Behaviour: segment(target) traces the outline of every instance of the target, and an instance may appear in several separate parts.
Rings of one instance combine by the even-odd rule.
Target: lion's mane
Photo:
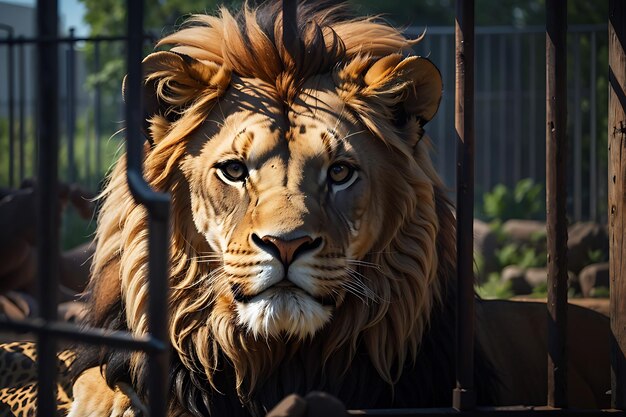
[[[314,7],[305,3],[298,8],[299,42],[291,54],[282,42],[282,14],[279,1],[254,8],[245,7],[236,16],[222,8],[219,17],[200,15],[191,17],[181,30],[163,39],[158,45],[173,45],[172,51],[195,58],[206,64],[201,71],[190,64],[179,71],[155,68],[146,83],[153,83],[157,100],[169,110],[150,118],[151,144],[146,143],[144,169],[147,180],[157,190],[170,192],[172,199],[170,258],[170,339],[173,349],[171,374],[174,397],[171,407],[199,415],[234,402],[243,402],[250,410],[260,412],[290,392],[323,389],[338,395],[348,406],[447,405],[452,387],[453,286],[447,284],[454,269],[454,225],[450,208],[429,158],[429,144],[417,122],[400,132],[392,121],[397,115],[388,110],[398,101],[397,84],[376,83],[365,90],[350,80],[373,58],[410,50],[416,41],[406,40],[399,31],[372,18],[349,19],[341,7]],[[393,215],[381,220],[391,235],[379,237],[378,249],[364,260],[380,267],[360,270],[382,302],[366,304],[357,297],[348,297],[329,324],[310,340],[258,340],[211,307],[217,290],[211,272],[217,265],[199,257],[211,250],[192,222],[189,185],[178,164],[186,152],[185,137],[195,130],[228,87],[231,73],[271,82],[287,104],[298,92],[300,80],[337,69],[336,82],[342,85],[341,98],[353,108],[368,129],[387,144],[390,155],[421,167],[424,177],[410,176],[415,170],[407,169],[407,177],[387,179],[398,199],[379,203],[393,205]],[[125,164],[122,158],[109,178],[98,222],[97,244],[90,287],[91,325],[143,334],[147,333],[147,218],[145,209],[135,202],[126,185]],[[104,363],[109,384],[128,378],[141,394],[145,394],[147,368],[142,355],[98,349],[84,354],[80,369]],[[409,135],[420,141],[410,156],[401,143]]]

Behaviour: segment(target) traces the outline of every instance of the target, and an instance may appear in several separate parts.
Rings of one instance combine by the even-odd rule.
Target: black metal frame
[[[37,0],[38,37],[34,40],[17,39],[9,32],[9,53],[12,58],[14,44],[36,42],[38,51],[38,125],[47,127],[38,131],[38,224],[39,242],[38,271],[40,317],[21,321],[0,320],[0,327],[17,332],[32,332],[37,335],[39,375],[38,415],[51,416],[56,411],[56,340],[60,338],[81,342],[145,352],[149,358],[149,412],[152,417],[166,416],[169,353],[166,328],[168,288],[167,281],[169,196],[152,190],[142,175],[142,150],[143,146],[141,101],[143,29],[143,1],[128,0],[127,37],[75,38],[72,32],[69,38],[58,38],[57,0]],[[58,43],[79,41],[127,40],[127,84],[126,123],[127,145],[127,182],[136,201],[145,206],[149,214],[149,334],[140,338],[126,332],[113,332],[105,329],[83,328],[56,320],[57,300],[58,231],[55,225],[58,212],[58,149],[59,145],[58,96]],[[565,90],[558,80],[564,80],[565,39],[566,27],[565,0],[547,0],[547,37],[548,127],[547,131],[548,161],[548,238],[551,262],[555,265],[549,271],[550,357],[548,407],[476,407],[473,383],[474,300],[472,263],[472,242],[474,158],[474,0],[457,0],[457,46],[456,125],[458,146],[457,159],[457,258],[458,283],[456,352],[457,370],[457,385],[454,390],[452,407],[440,409],[351,410],[350,414],[398,416],[449,415],[484,415],[506,413],[522,416],[547,413],[572,416],[595,415],[601,410],[574,410],[566,408],[565,328],[567,295],[561,269],[566,255],[559,251],[567,238],[565,224],[565,169],[562,161],[565,154]],[[297,0],[283,0],[285,45],[291,45],[295,38]],[[626,415],[625,410],[605,410],[621,416]],[[10,124],[10,146],[12,150],[14,127]],[[9,102],[13,101],[13,87],[9,82]],[[96,46],[96,62],[100,52]]]

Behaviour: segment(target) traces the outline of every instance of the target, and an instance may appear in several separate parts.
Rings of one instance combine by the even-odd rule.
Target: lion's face
[[[312,335],[331,319],[334,309],[340,306],[346,292],[365,299],[373,298],[366,279],[357,270],[357,265],[378,239],[386,207],[380,203],[393,197],[375,185],[386,177],[395,177],[401,169],[382,157],[390,151],[353,117],[340,98],[329,75],[315,77],[307,82],[292,106],[287,107],[272,97],[273,87],[253,79],[234,78],[229,90],[190,141],[183,167],[190,185],[193,216],[197,229],[206,239],[217,256],[220,271],[213,274],[217,309],[237,316],[236,321],[256,335],[276,336],[282,333],[301,338]]]

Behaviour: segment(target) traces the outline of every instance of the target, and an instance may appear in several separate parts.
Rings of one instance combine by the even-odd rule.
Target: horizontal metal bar
[[[0,39],[0,45],[5,44],[35,44],[41,42],[73,43],[78,42],[96,42],[127,41],[127,36],[96,36],[94,37],[40,37],[28,38],[24,37],[8,38],[4,38]],[[153,41],[159,38],[157,35],[151,34],[144,34],[143,36],[145,40]]]
[[[166,348],[163,343],[149,335],[143,336],[134,336],[128,332],[118,331],[114,331],[98,328],[83,328],[71,323],[54,321],[52,322],[37,318],[12,321],[0,317],[0,328],[19,333],[31,332],[39,334],[46,334],[83,343],[94,344],[100,344],[112,347],[126,349],[135,351],[156,352],[164,351]]]
[[[453,415],[466,417],[470,416],[474,416],[478,417],[486,415],[513,415],[517,417],[544,415],[550,415],[574,417],[580,416],[605,415],[613,417],[617,417],[626,416],[626,411],[622,410],[609,409],[601,410],[563,409],[547,407],[507,406],[505,407],[478,407],[472,410],[460,411],[453,408],[396,409],[349,410],[348,415],[380,416],[391,417],[432,416]]]
[[[518,28],[510,26],[475,26],[475,35],[521,34],[530,33],[545,34],[545,26],[538,26],[533,25]],[[413,34],[421,34],[426,30],[427,35],[452,35],[456,32],[454,26],[432,26],[425,27],[409,26],[402,32]],[[574,25],[568,26],[568,33],[593,32],[607,32],[607,26],[599,24],[593,25]]]
[[[509,26],[479,26],[475,28],[475,35],[521,34],[528,33],[545,33],[545,26],[529,26],[521,28],[517,28]],[[71,39],[67,37],[59,37],[52,39],[60,43],[81,42],[94,42],[123,41],[128,40],[126,36],[89,36],[85,37],[76,37]],[[416,34],[421,34],[426,29],[428,35],[454,35],[454,26],[432,26],[426,27],[409,26],[404,31],[405,33]],[[568,32],[573,33],[607,31],[606,25],[573,25],[568,27]],[[16,37],[12,39],[6,38],[0,39],[0,45],[5,44],[30,44],[51,40],[44,38],[34,38]],[[159,38],[154,34],[144,34],[144,39],[153,41]]]

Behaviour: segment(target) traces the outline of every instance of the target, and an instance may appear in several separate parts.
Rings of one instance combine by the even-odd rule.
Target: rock
[[[601,250],[603,254],[607,254],[609,246],[607,230],[605,226],[592,222],[580,222],[569,227],[568,232],[568,269],[578,274],[586,265],[591,263],[589,256],[589,252]]]
[[[485,282],[489,274],[497,271],[498,265],[495,256],[495,252],[498,246],[496,234],[492,231],[490,226],[481,220],[475,219],[474,222],[474,251],[477,269],[476,272],[476,278],[477,282]]]
[[[581,291],[584,297],[589,297],[593,296],[593,290],[597,287],[609,287],[609,262],[605,263],[598,263],[589,265],[583,268],[579,275],[579,279]]]
[[[530,287],[534,288],[540,285],[547,285],[547,280],[548,272],[547,268],[528,268],[525,272],[524,278]],[[572,271],[568,271],[568,288],[578,288],[578,277]]]
[[[524,277],[526,281],[531,288],[534,288],[540,285],[547,285],[547,268],[530,268],[525,271]]]
[[[544,222],[533,220],[512,219],[503,223],[502,228],[508,242],[535,248],[538,251],[544,251],[546,247],[546,226]]]
[[[528,294],[532,293],[532,287],[528,283],[525,278],[525,271],[521,268],[515,265],[510,265],[505,267],[502,271],[501,276],[502,281],[511,283],[511,289],[514,295],[521,295]]]
[[[502,281],[511,281],[511,289],[515,295],[527,295],[533,293],[533,289],[539,286],[547,286],[547,268],[529,268],[525,270],[515,265],[509,265],[503,269],[501,277]],[[577,286],[577,278],[575,274],[568,270],[568,287]]]

